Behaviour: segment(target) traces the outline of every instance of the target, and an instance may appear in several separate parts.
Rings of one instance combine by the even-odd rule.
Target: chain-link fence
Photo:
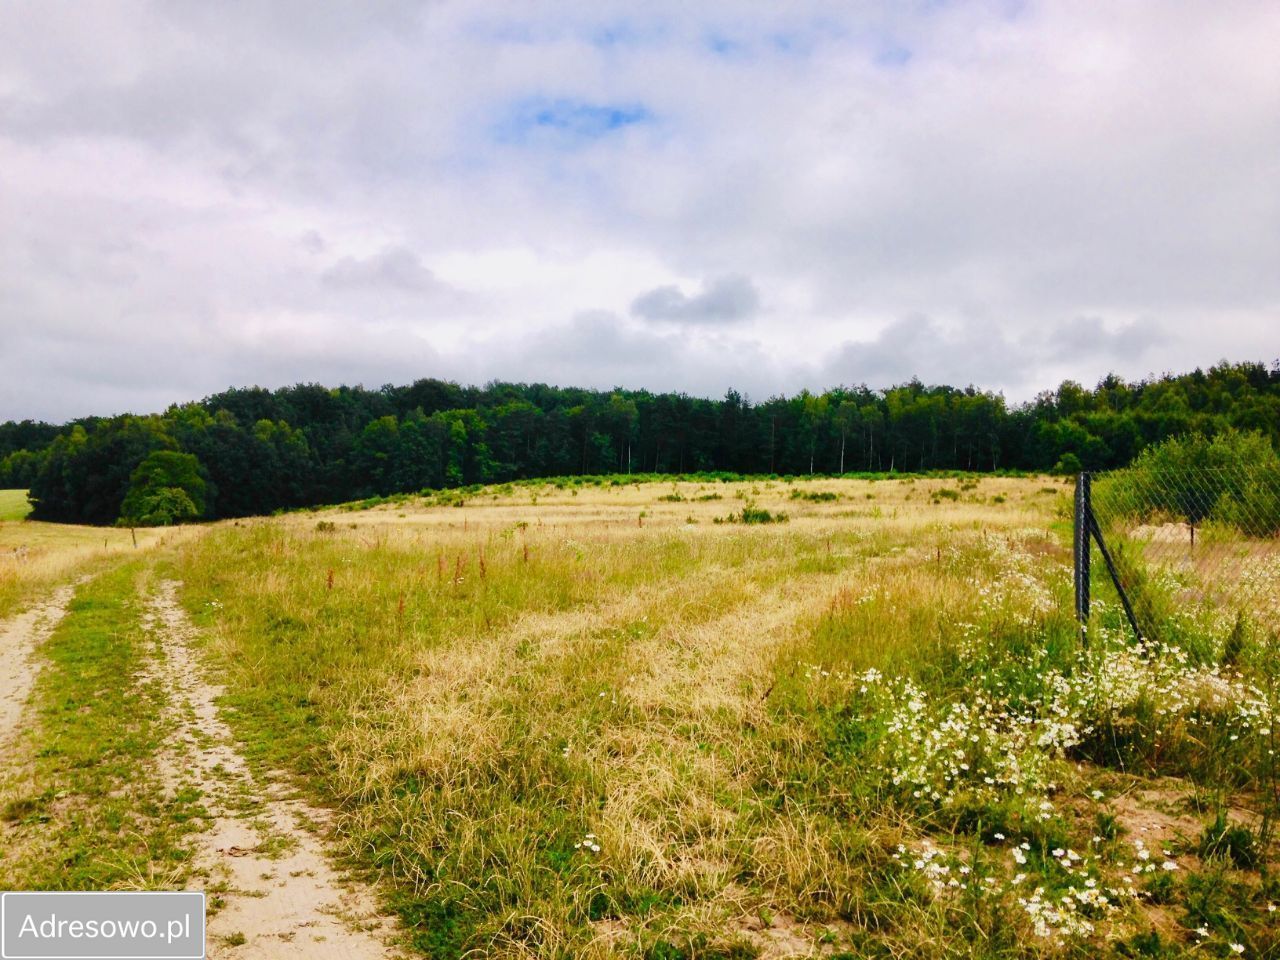
[[[1215,617],[1226,623],[1244,622],[1269,632],[1280,631],[1280,471],[1273,466],[1224,465],[1204,466],[1141,464],[1107,473],[1081,474],[1077,483],[1075,518],[1076,605],[1082,625],[1096,612],[1095,593],[1114,600],[1133,630],[1143,638],[1157,641],[1190,617]]]

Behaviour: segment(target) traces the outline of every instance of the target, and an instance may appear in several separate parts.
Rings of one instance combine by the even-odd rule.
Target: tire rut
[[[177,583],[165,580],[148,601],[148,621],[162,648],[156,676],[170,690],[173,734],[159,761],[159,774],[168,791],[198,789],[207,815],[207,829],[195,834],[195,869],[204,876],[210,909],[207,924],[208,956],[256,960],[315,957],[361,960],[403,956],[392,942],[397,929],[393,921],[381,914],[371,889],[344,878],[330,865],[315,831],[329,816],[291,793],[281,780],[260,780],[251,773],[216,705],[223,689],[205,682],[190,643],[194,629],[177,601]]]
[[[46,600],[0,624],[0,746],[5,746],[16,732],[40,667],[34,652],[54,630],[65,614],[79,581],[58,587]]]

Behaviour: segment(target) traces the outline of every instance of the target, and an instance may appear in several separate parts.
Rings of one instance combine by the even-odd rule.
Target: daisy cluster
[[[1050,715],[1042,717],[1028,711],[1017,711],[980,691],[967,700],[939,701],[910,679],[889,680],[872,669],[858,677],[856,708],[864,723],[880,727],[878,764],[892,786],[913,799],[947,807],[962,793],[993,801],[1003,795],[1040,796],[1052,791],[1050,758],[1077,742],[1077,732],[1065,718]],[[1047,819],[1049,808],[1041,812]]]
[[[927,841],[914,851],[901,843],[891,856],[898,865],[923,877],[935,899],[943,900],[960,895],[1011,900],[1027,917],[1035,936],[1054,941],[1093,934],[1098,922],[1111,916],[1139,895],[1131,876],[1125,875],[1116,885],[1105,882],[1099,858],[1092,852],[1083,855],[1065,847],[1053,849],[1034,878],[1026,870],[1032,845],[1026,840],[1008,844],[1011,875],[1003,871],[979,871],[959,856],[950,855]]]
[[[1088,736],[1142,710],[1157,723],[1177,720],[1191,727],[1214,724],[1229,741],[1269,736],[1275,712],[1265,693],[1236,674],[1214,665],[1194,664],[1180,648],[1127,643],[1111,637],[1080,653],[1067,669],[1051,668],[1039,662],[1012,662],[991,643],[972,655],[973,686],[960,696],[936,697],[910,678],[890,678],[873,669],[854,676],[810,666],[805,675],[817,682],[847,684],[850,719],[870,734],[873,758],[889,784],[913,800],[946,807],[962,795],[986,802],[1011,797],[1035,800],[1036,815],[1045,820],[1051,815],[1059,762]],[[1034,671],[1033,690],[1015,689],[1008,676],[1026,670]]]

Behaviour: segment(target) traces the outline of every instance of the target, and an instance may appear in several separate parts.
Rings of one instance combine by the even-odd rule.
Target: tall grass
[[[334,838],[348,863],[381,876],[417,947],[426,955],[726,957],[785,955],[785,948],[850,956],[1079,956],[1155,942],[1190,949],[1197,935],[1149,912],[1148,876],[1113,798],[1146,778],[1184,775],[1193,794],[1213,743],[1237,804],[1260,784],[1247,767],[1264,715],[1240,719],[1253,682],[1169,652],[1135,649],[1115,630],[1084,651],[1071,618],[1063,527],[1036,481],[984,480],[980,497],[934,503],[937,481],[876,485],[877,511],[850,516],[840,505],[864,498],[872,483],[817,481],[838,497],[793,499],[781,484],[722,484],[725,495],[801,509],[787,525],[715,525],[703,483],[653,486],[546,493],[482,491],[462,508],[401,503],[362,512],[223,526],[185,548],[179,560],[189,608],[206,630],[208,653],[227,684],[226,715],[257,763],[287,772],[338,813]],[[1215,924],[1206,943],[1225,950],[1241,936],[1258,952],[1276,946],[1261,919]],[[1190,904],[1193,855],[1169,848],[1179,873],[1161,902]],[[1253,876],[1229,906],[1235,918],[1264,908],[1268,881]]]

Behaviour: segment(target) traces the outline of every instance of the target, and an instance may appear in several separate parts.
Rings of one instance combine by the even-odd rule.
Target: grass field
[[[31,507],[27,499],[27,490],[0,490],[0,522],[19,521],[23,519],[30,513]]]
[[[78,574],[106,568],[138,551],[179,542],[191,534],[192,530],[137,530],[46,523],[9,521],[0,523],[0,620],[48,591],[53,584]],[[25,491],[0,491],[0,498],[9,493],[20,493],[25,504]]]
[[[367,880],[399,918],[405,944],[426,957],[960,957],[1280,955],[1273,831],[1277,802],[1277,651],[1211,611],[1188,612],[1161,648],[1134,646],[1100,586],[1100,620],[1085,648],[1071,614],[1067,488],[1054,479],[902,479],[871,481],[526,485],[216,524],[95,581],[95,617],[133,618],[131,600],[96,606],[160,573],[177,578],[204,665],[225,688],[219,708],[255,771],[293,784],[331,816],[324,833],[337,860]],[[154,857],[94,826],[83,839],[140,877],[185,877],[186,819],[199,797],[172,795],[128,832],[154,838]],[[32,853],[18,879],[56,873],[31,830],[68,835],[66,804],[37,803],[10,784],[24,818],[10,839]],[[142,725],[127,763],[150,771],[158,731]],[[80,621],[73,619],[54,648],[47,684],[73,682],[58,672]],[[34,782],[55,792],[62,761],[33,754]],[[118,786],[67,774],[67,790],[119,792]],[[134,643],[118,653],[144,662],[147,648]]]

